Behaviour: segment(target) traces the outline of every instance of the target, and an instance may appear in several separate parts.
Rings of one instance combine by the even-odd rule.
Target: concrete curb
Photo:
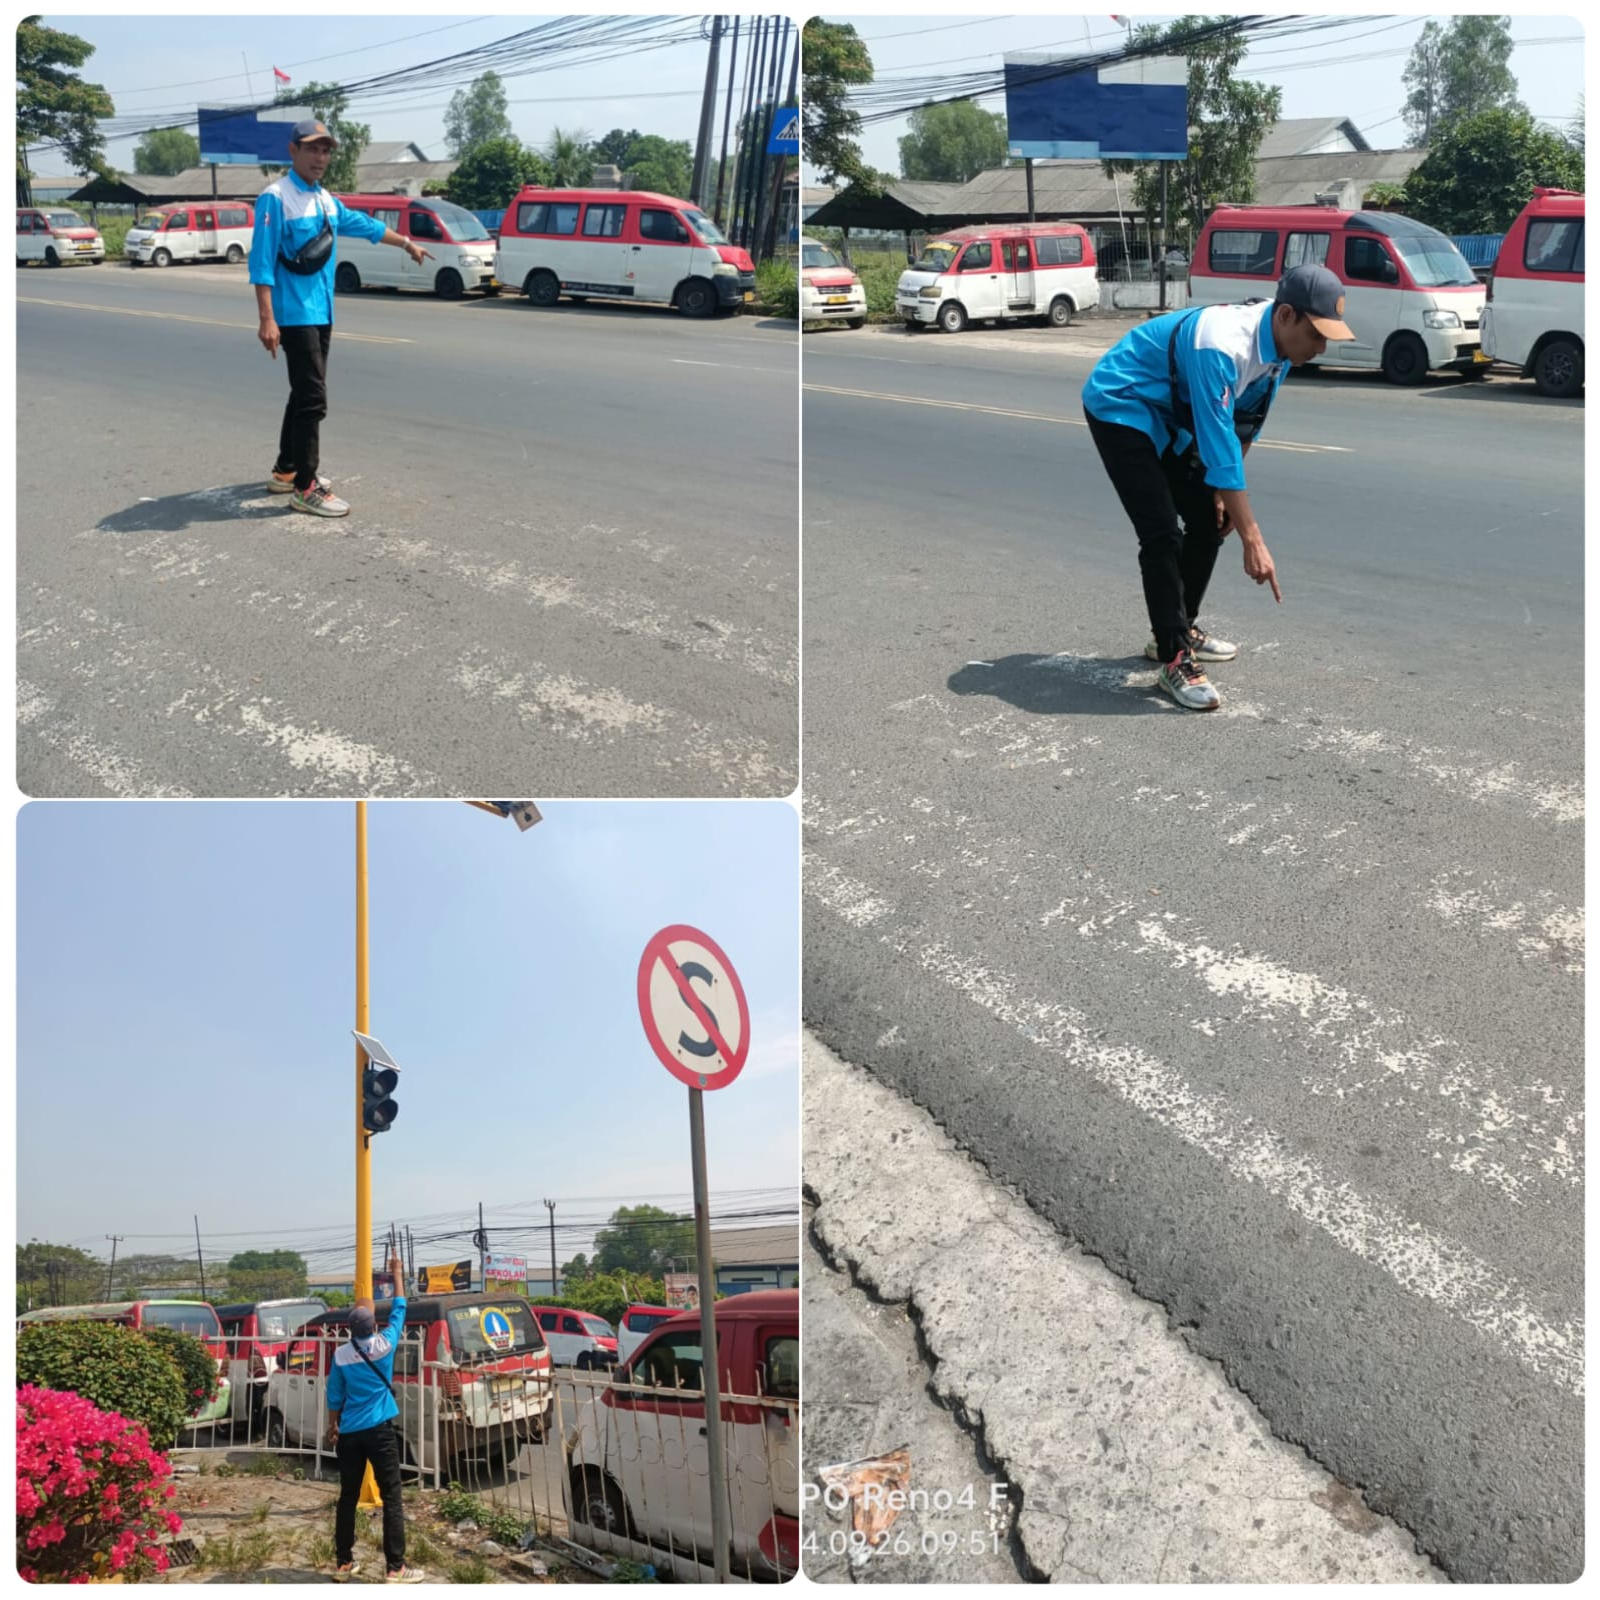
[[[804,1181],[815,1202],[813,1232],[827,1254],[884,1301],[905,1301],[932,1366],[927,1387],[949,1411],[963,1418],[997,1473],[1011,1485],[1021,1560],[1051,1581],[1447,1583],[1400,1525],[1371,1513],[1357,1492],[1335,1480],[1298,1448],[1275,1438],[1251,1402],[1230,1386],[1219,1365],[1192,1352],[1162,1311],[1058,1233],[960,1151],[927,1114],[836,1057],[808,1032],[803,1045]],[[840,1375],[807,1362],[808,1402],[827,1404]],[[807,1483],[822,1464],[807,1441]],[[963,1581],[955,1567],[931,1581]]]

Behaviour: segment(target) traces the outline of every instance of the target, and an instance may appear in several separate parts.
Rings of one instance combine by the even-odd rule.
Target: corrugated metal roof
[[[1347,118],[1328,117],[1280,119],[1266,135],[1258,151],[1258,160],[1304,154],[1314,150],[1334,136],[1342,134],[1358,152],[1372,148],[1352,121]]]
[[[741,1229],[712,1230],[712,1255],[717,1266],[764,1265],[799,1267],[799,1237],[797,1227],[788,1225],[771,1225]]]

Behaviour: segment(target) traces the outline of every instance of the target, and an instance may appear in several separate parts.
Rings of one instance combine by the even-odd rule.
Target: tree
[[[324,123],[338,142],[323,179],[324,188],[336,192],[349,192],[359,188],[357,169],[361,155],[371,138],[370,126],[345,120],[343,114],[348,104],[348,96],[340,86],[312,81],[299,88],[279,88],[274,103],[308,106],[316,118]],[[286,141],[285,159],[278,169],[288,166]]]
[[[1282,89],[1235,78],[1248,46],[1238,35],[1222,34],[1188,45],[1172,45],[1173,52],[1188,58],[1188,159],[1170,164],[1171,195],[1191,237],[1197,237],[1207,217],[1221,201],[1251,202],[1255,195],[1255,164],[1261,142],[1279,118]],[[1107,162],[1107,171],[1135,173],[1135,205],[1153,220],[1158,215],[1160,190],[1159,165]],[[1147,24],[1134,30],[1134,43],[1161,45],[1203,28],[1227,21],[1226,17],[1186,16],[1169,25]]]
[[[1456,15],[1444,35],[1442,55],[1443,85],[1439,113],[1434,125],[1435,135],[1448,130],[1452,125],[1494,109],[1522,109],[1516,98],[1517,83],[1508,63],[1514,45],[1510,35],[1510,18],[1484,15]]]
[[[594,162],[590,150],[590,137],[586,130],[565,130],[554,126],[542,153],[549,166],[551,185],[555,187],[583,187],[590,181]]]
[[[106,1265],[77,1247],[47,1243],[35,1239],[16,1246],[17,1312],[54,1305],[84,1304],[102,1299],[105,1293]]]
[[[864,162],[856,138],[862,126],[860,115],[849,106],[848,89],[874,80],[870,52],[852,25],[812,19],[803,24],[801,61],[802,149],[823,182],[843,186],[853,184],[867,190],[881,189],[887,179]]]
[[[616,165],[620,168],[625,167],[629,150],[643,135],[636,129],[625,131],[619,128],[614,128],[592,146],[593,161],[598,164]]]
[[[459,161],[478,147],[490,141],[511,138],[513,131],[507,108],[507,97],[501,79],[490,70],[474,80],[468,88],[457,91],[450,101],[444,120],[445,141],[451,158]]]
[[[230,1296],[235,1300],[282,1299],[304,1296],[307,1291],[307,1268],[303,1256],[289,1250],[262,1251],[252,1250],[235,1253],[225,1267]]]
[[[657,1276],[668,1270],[673,1259],[692,1263],[696,1256],[694,1220],[678,1216],[649,1204],[620,1208],[613,1213],[609,1226],[596,1232],[593,1268],[600,1274],[631,1272]]]
[[[1402,113],[1407,126],[1410,147],[1417,148],[1427,147],[1441,107],[1444,87],[1443,54],[1444,31],[1441,23],[1431,19],[1425,25],[1412,51],[1402,75],[1408,93]]]
[[[686,195],[691,181],[692,153],[689,141],[673,141],[657,135],[638,135],[631,143],[625,155],[624,170],[631,177],[631,187],[672,196]]]
[[[550,170],[538,153],[525,147],[514,136],[490,140],[475,147],[459,164],[448,180],[444,192],[449,200],[470,210],[486,210],[506,207],[525,183],[548,183]]]
[[[1580,93],[1574,118],[1570,119],[1566,136],[1568,143],[1582,156],[1585,151],[1585,96]]]
[[[578,1283],[569,1285],[567,1293],[559,1303],[600,1316],[615,1327],[630,1304],[664,1304],[665,1288],[660,1278],[638,1273],[616,1272],[595,1275]]]
[[[561,1278],[570,1284],[583,1280],[591,1275],[592,1269],[586,1255],[580,1252],[563,1265],[560,1270]],[[554,1292],[555,1285],[551,1286]]]
[[[139,174],[170,175],[182,172],[199,164],[199,143],[197,138],[182,128],[175,127],[150,131],[143,136],[134,153],[134,170]]]
[[[115,175],[105,158],[104,138],[98,127],[98,119],[114,116],[113,99],[101,85],[86,82],[74,73],[94,52],[95,47],[80,37],[43,26],[39,16],[25,17],[17,28],[17,177],[28,177],[26,147],[46,143],[59,145],[62,162],[74,173]]]
[[[1582,190],[1584,183],[1584,157],[1561,135],[1540,127],[1526,110],[1500,108],[1458,122],[1440,135],[1406,181],[1404,205],[1408,214],[1450,235],[1503,232],[1508,229],[1527,201],[1535,184]]]
[[[899,139],[901,174],[907,179],[964,183],[979,173],[1005,164],[1007,149],[1006,120],[1002,113],[986,111],[971,100],[920,107],[909,116],[909,133]]]

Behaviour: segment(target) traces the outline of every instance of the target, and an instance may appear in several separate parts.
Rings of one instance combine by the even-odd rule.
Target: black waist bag
[[[292,258],[280,252],[279,260],[282,265],[297,275],[313,275],[323,270],[330,258],[334,247],[334,236],[328,213],[321,212],[323,224],[321,231],[299,249]]]
[[[1191,436],[1191,454],[1198,448],[1191,405],[1180,396],[1176,347],[1179,334],[1187,318],[1178,318],[1168,344],[1169,368],[1174,413],[1179,428]],[[1241,444],[1253,442],[1263,427],[1270,407],[1272,392],[1270,388],[1262,399],[1246,411],[1235,411],[1233,418],[1234,431]],[[1258,300],[1250,300],[1246,304],[1265,303]],[[1200,310],[1190,314],[1196,319],[1200,314]]]

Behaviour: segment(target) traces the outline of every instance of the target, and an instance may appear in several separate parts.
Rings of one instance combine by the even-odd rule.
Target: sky
[[[490,1226],[526,1222],[532,1233],[494,1246],[548,1262],[545,1198],[556,1199],[560,1261],[590,1245],[566,1226],[641,1200],[690,1209],[688,1092],[651,1053],[637,1011],[636,972],[647,941],[661,927],[686,922],[716,939],[742,979],[751,1013],[751,1055],[737,1081],[704,1096],[713,1226],[729,1211],[777,1207],[795,1218],[799,1177],[798,821],[785,802],[553,802],[531,831],[454,801],[369,804],[371,1030],[402,1067],[395,1126],[372,1141],[373,1221],[409,1223],[418,1234],[472,1226],[481,1200]],[[301,1247],[313,1271],[342,1272],[354,1261],[354,804],[303,802],[28,803],[18,819],[17,1235],[107,1253],[106,1234],[122,1234],[119,1252],[193,1254],[196,1213],[209,1261],[245,1248]],[[471,1255],[465,1243],[416,1254],[419,1266]]]
[[[290,74],[291,87],[311,81],[345,81],[420,64],[505,38],[539,21],[532,8],[490,16],[475,8],[467,19],[435,14],[226,16],[46,15],[46,25],[81,36],[96,47],[80,74],[111,92],[117,115],[168,113],[198,104],[269,99],[274,65]],[[595,139],[617,126],[692,142],[696,136],[708,46],[698,38],[628,59],[503,75],[514,133],[527,145],[543,146],[554,126],[587,130]],[[443,137],[444,115],[453,89],[418,90],[398,103],[375,108],[353,101],[348,117],[371,125],[373,142],[414,141],[431,160],[449,159]],[[107,157],[115,167],[132,171],[134,139],[108,142]],[[60,157],[47,150],[31,163],[39,173],[58,173]]]
[[[1401,73],[1428,16],[1391,14],[1304,38],[1268,40],[1246,58],[1244,75],[1283,88],[1283,118],[1349,117],[1374,148],[1398,148],[1405,144],[1406,130],[1399,114],[1405,95]],[[1072,15],[1040,8],[1029,14],[976,18],[967,13],[827,16],[851,23],[870,49],[877,83],[890,82],[896,74],[915,77],[999,67],[1005,51],[1056,48],[1068,52],[1114,48],[1121,30],[1110,14]],[[1572,43],[1537,43],[1542,39],[1569,39],[1584,32],[1574,16],[1518,15],[1508,6],[1515,48],[1510,65],[1519,82],[1519,96],[1536,116],[1555,122],[1572,116],[1583,88],[1583,49]],[[898,138],[909,130],[906,119],[898,118],[865,127],[860,142],[865,161],[880,170],[900,174]],[[1175,22],[1179,15],[1133,14],[1134,25]],[[982,102],[989,110],[1004,111],[1003,93]]]

